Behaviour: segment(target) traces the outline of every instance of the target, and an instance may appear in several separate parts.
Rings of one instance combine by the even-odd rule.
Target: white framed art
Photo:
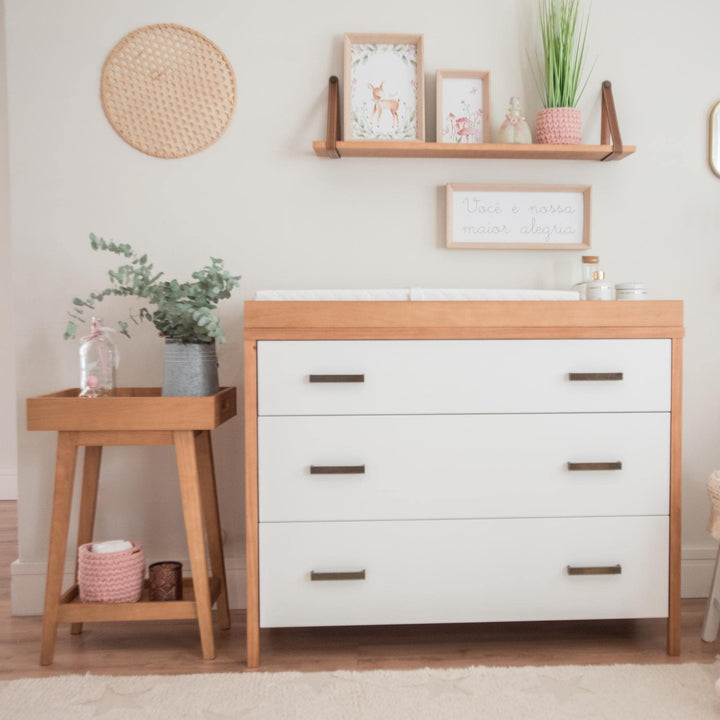
[[[437,143],[491,143],[490,104],[490,71],[460,70],[436,70],[436,101]]]
[[[346,34],[344,48],[344,109],[343,135],[345,140],[396,141],[425,141],[424,104],[423,42],[423,35],[399,34]]]

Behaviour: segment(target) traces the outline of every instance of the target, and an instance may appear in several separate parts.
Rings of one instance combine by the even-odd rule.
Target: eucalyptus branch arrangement
[[[90,233],[90,242],[93,250],[105,251],[125,258],[127,262],[108,272],[109,287],[91,293],[86,299],[74,297],[64,335],[65,339],[76,337],[79,324],[89,319],[85,314],[86,309],[95,313],[95,306],[109,296],[132,296],[143,299],[146,303],[136,313],[130,312],[129,321],[137,325],[142,321],[151,322],[163,337],[187,343],[226,342],[215,311],[219,301],[230,297],[232,290],[239,286],[240,276],[234,276],[224,269],[223,259],[211,258],[210,264],[193,273],[191,281],[164,280],[164,273],[155,271],[146,254],[140,255],[128,244],[109,242]],[[118,321],[120,332],[130,338],[127,321]]]
[[[585,50],[589,18],[589,13],[583,17],[580,12],[579,0],[539,0],[539,18],[542,42],[543,60],[539,58],[536,51],[536,63],[531,62],[543,107],[575,107],[583,93],[587,84],[592,68],[586,73],[584,72],[586,63]]]

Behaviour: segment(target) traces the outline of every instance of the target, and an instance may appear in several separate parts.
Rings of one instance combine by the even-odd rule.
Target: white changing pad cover
[[[579,292],[573,291],[555,290],[495,289],[413,288],[409,289],[324,289],[286,290],[257,290],[254,298],[259,301],[431,301],[486,301],[551,300],[580,300]]]
[[[256,291],[255,299],[259,301],[384,301],[407,301],[411,298],[409,289],[320,289],[318,290],[260,290]]]
[[[423,288],[411,288],[410,293],[410,299],[414,301],[509,301],[580,300],[579,292],[575,291],[553,290],[505,289],[445,289]]]

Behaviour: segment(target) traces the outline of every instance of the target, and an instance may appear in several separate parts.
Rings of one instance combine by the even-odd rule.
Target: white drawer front
[[[260,525],[260,617],[261,627],[543,620],[648,617],[666,617],[668,588],[668,520],[659,517],[589,518],[334,523],[269,523]],[[333,580],[310,580],[312,573],[364,572],[365,579]],[[621,574],[570,575],[567,568],[610,568],[620,565]]]
[[[392,414],[550,412],[670,411],[670,341],[661,339],[640,340],[473,340],[407,341],[258,341],[258,402],[260,415]],[[623,379],[570,380],[570,374],[599,374],[603,377],[619,377]],[[327,380],[329,376],[345,376],[345,382],[310,382],[311,377]]]
[[[261,521],[356,520],[428,518],[534,517],[668,514],[670,413],[612,414],[370,416],[260,417],[259,422],[259,509]],[[610,470],[586,463],[613,463]]]

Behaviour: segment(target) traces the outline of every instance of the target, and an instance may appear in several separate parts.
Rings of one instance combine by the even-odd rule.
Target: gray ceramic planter
[[[184,343],[178,340],[166,339],[165,344],[164,377],[162,396],[207,396],[216,394],[219,390],[218,373],[218,367],[215,343]]]

